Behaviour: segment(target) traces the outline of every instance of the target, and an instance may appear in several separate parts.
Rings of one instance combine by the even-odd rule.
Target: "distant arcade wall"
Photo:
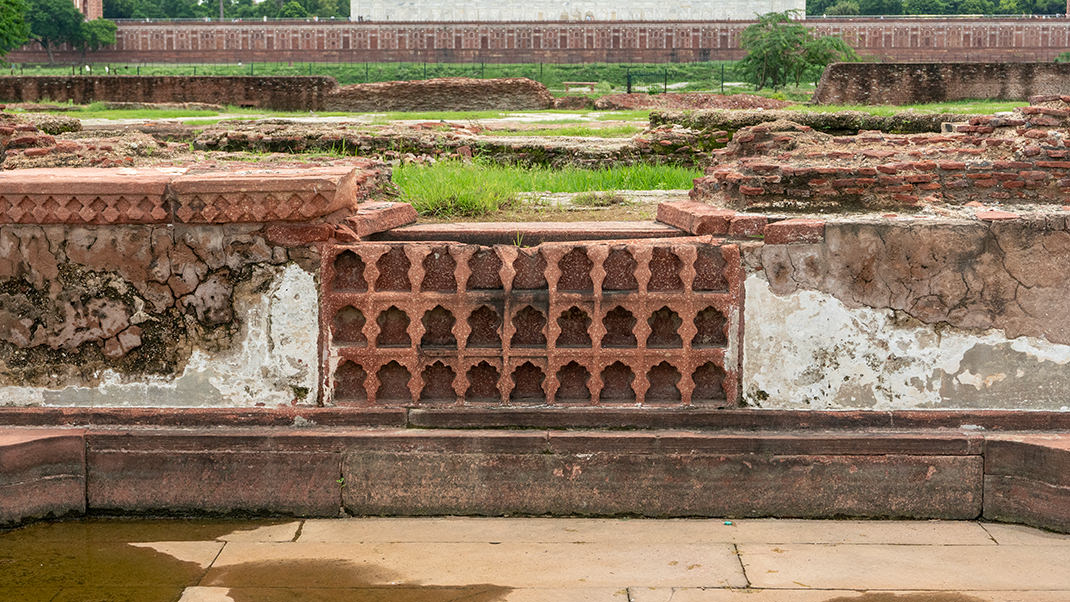
[[[602,21],[751,20],[757,14],[795,10],[805,13],[805,0],[680,0],[669,2],[658,0],[475,0],[436,2],[428,2],[421,0],[350,0],[350,20],[395,21]]]
[[[739,46],[740,33],[749,23],[741,21],[605,22],[390,22],[199,22],[119,23],[116,46],[91,54],[91,62],[199,63],[275,62],[286,61],[351,62],[403,61],[521,63],[548,62],[681,62],[740,59],[743,54]],[[1070,20],[1022,18],[990,19],[808,19],[806,24],[820,34],[840,35],[863,55],[886,61],[947,62],[1045,62],[1070,49]],[[47,62],[47,56],[37,44],[7,55],[10,62]],[[57,60],[72,63],[84,61],[80,52],[69,50],[58,52]]]

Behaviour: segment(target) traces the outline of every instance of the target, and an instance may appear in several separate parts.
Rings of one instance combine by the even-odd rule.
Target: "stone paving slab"
[[[525,588],[600,587],[620,588],[637,583],[660,586],[744,587],[746,582],[732,546],[725,544],[658,543],[560,544],[504,542],[500,543],[442,543],[432,546],[421,543],[396,544],[298,543],[228,543],[200,584],[239,587],[293,586],[286,571],[254,571],[249,568],[291,563],[334,561],[338,564],[330,573],[330,587],[356,587],[408,582],[441,586],[466,586],[474,584],[489,584]],[[244,571],[256,576],[247,582],[242,577]]]
[[[1070,571],[1054,569],[1070,566],[1070,548],[1053,546],[948,546],[940,545],[906,546],[899,545],[743,544],[738,547],[751,586],[758,588],[876,589],[973,590],[1070,590]]]
[[[306,520],[297,541],[301,543],[415,543],[508,541],[519,543],[666,543],[783,543],[924,544],[938,539],[944,545],[997,545],[985,528],[975,522],[931,521],[844,521],[683,519],[661,520],[472,518],[452,517],[432,520],[397,518],[366,518],[354,520]],[[1070,546],[1070,535],[1047,534],[1033,529],[992,525],[1009,539],[1019,538],[1020,543],[1043,543],[1044,535]]]
[[[990,523],[982,523],[984,528],[999,545],[1034,545],[1057,546],[1070,546],[1070,534],[1056,533],[1041,530],[1021,525]]]
[[[816,590],[738,590],[683,588],[670,589],[658,588],[629,588],[629,602],[838,602],[1064,602],[1070,599],[1070,591],[1056,591],[1040,592],[1022,591],[968,592],[896,591]]]

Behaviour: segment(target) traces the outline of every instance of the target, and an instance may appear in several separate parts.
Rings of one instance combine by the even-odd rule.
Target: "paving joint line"
[[[998,546],[1002,545],[994,536],[985,526],[983,522],[977,521],[979,526],[985,533],[994,544]]]
[[[740,567],[743,576],[745,581],[745,589],[751,589],[751,583],[747,574],[745,566],[742,560],[741,552],[737,543],[732,543],[733,551],[736,557]]]

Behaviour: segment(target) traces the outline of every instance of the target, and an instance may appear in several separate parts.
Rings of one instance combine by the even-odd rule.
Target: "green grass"
[[[691,188],[693,178],[701,176],[701,170],[678,167],[643,165],[611,167],[596,169],[567,168],[555,169],[542,167],[532,168],[492,165],[478,162],[468,163],[445,161],[429,166],[401,165],[394,169],[393,179],[401,190],[403,199],[411,203],[423,215],[436,217],[485,215],[515,205],[520,192],[592,192],[626,190],[666,190]]]
[[[439,77],[472,77],[476,78],[525,77],[538,81],[555,90],[563,89],[564,81],[599,81],[599,92],[606,93],[624,90],[628,72],[633,73],[633,85],[686,82],[699,89],[714,90],[720,87],[722,65],[727,81],[735,79],[732,62],[710,62],[655,64],[628,63],[545,64],[415,63],[286,63],[218,64],[142,64],[91,63],[92,75],[103,75],[106,64],[114,75],[248,75],[271,76],[325,75],[333,77],[342,84],[400,80],[414,80]],[[72,75],[72,66],[14,65],[2,70],[17,75]],[[84,67],[77,72],[84,73]]]
[[[964,100],[938,103],[932,103],[909,105],[794,105],[787,107],[787,110],[828,113],[850,110],[859,111],[881,116],[888,116],[896,113],[910,110],[918,112],[941,113],[982,114],[1010,111],[1018,107],[1027,106],[1028,102],[1020,101]]]
[[[543,128],[508,130],[487,130],[481,133],[485,135],[506,136],[529,136],[552,137],[586,137],[619,138],[631,137],[641,132],[643,128],[631,125],[626,125],[603,127],[594,127],[579,125],[578,126],[554,128]]]

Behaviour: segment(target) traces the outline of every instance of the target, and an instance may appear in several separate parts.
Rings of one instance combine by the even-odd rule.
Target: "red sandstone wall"
[[[99,101],[162,102],[203,102],[265,107],[283,110],[299,110],[322,109],[325,97],[337,88],[337,82],[331,77],[257,77],[159,76],[155,77],[115,76],[9,77],[0,77],[0,100],[20,102],[47,99],[80,103]]]
[[[814,96],[814,102],[825,104],[892,104],[899,105],[969,99],[1025,100],[1034,95],[1061,94],[1070,88],[1070,64],[1040,63],[971,63],[929,63],[921,64],[839,63],[826,68]],[[893,87],[887,82],[897,82]]]
[[[428,80],[405,82],[383,82],[343,86],[326,99],[326,110],[356,111],[477,110],[489,110],[507,108],[517,110],[530,110],[547,109],[553,106],[553,96],[544,85],[526,78],[474,79],[470,78],[439,78]]]
[[[354,62],[370,61],[487,62],[677,62],[740,59],[739,35],[749,22],[723,21],[719,22],[645,22],[433,23],[269,22],[210,23],[196,22],[120,23],[115,47],[94,53],[93,60],[103,62],[215,62],[219,63],[297,61]],[[904,19],[807,19],[807,24],[819,33],[841,35],[862,54],[889,61],[1005,61],[1014,62],[1049,61],[1070,47],[1070,28],[1064,19]],[[48,59],[37,45],[9,54],[8,60],[16,62],[44,62]],[[80,52],[59,52],[59,61],[81,62]]]
[[[249,77],[169,76],[165,77],[111,76],[60,76],[56,77],[0,77],[0,101],[33,102],[45,99],[83,103],[98,101],[165,102],[210,102],[288,110],[380,111],[457,110],[480,110],[495,109],[526,110],[547,109],[553,106],[553,96],[544,85],[525,78],[474,79],[468,78],[443,78],[419,81],[385,82],[352,85],[339,88],[331,77]]]

